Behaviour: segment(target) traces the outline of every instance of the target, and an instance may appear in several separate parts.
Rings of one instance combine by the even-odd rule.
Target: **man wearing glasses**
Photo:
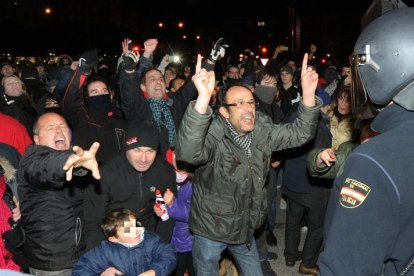
[[[275,125],[268,116],[256,111],[256,104],[251,90],[241,85],[231,86],[224,92],[218,111],[220,115],[211,120],[213,114],[209,104],[215,81],[214,73],[201,68],[201,56],[199,56],[195,74],[192,79],[198,91],[197,100],[189,104],[178,133],[176,150],[177,160],[183,160],[198,166],[193,179],[193,194],[189,224],[194,235],[193,258],[197,275],[217,275],[219,261],[224,250],[228,249],[237,262],[241,275],[263,275],[253,234],[264,222],[266,211],[266,196],[265,183],[269,168],[272,151],[299,146],[310,140],[315,133],[321,102],[315,99],[315,92],[318,76],[316,72],[307,67],[307,55],[304,56],[301,75],[303,91],[303,99],[300,104],[298,118],[293,124]]]

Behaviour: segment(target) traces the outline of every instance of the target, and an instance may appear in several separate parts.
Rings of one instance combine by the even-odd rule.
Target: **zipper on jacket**
[[[80,218],[78,217],[76,218],[75,233],[75,242],[76,246],[78,246],[80,242],[82,234],[82,223]]]

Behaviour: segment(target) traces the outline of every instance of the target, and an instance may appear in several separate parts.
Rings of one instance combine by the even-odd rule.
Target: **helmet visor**
[[[365,108],[365,104],[367,103],[367,96],[365,87],[359,73],[358,68],[361,64],[361,55],[356,54],[352,57],[351,64],[351,71],[352,75],[351,84],[351,92],[352,112],[354,113],[358,113],[363,109]]]

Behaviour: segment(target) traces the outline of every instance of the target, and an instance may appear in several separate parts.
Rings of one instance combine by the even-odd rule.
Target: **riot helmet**
[[[378,105],[385,105],[392,100],[403,107],[408,110],[414,111],[414,8],[401,8],[390,10],[374,20],[363,30],[357,40],[352,57],[352,101],[355,109],[366,103],[368,95],[372,102]]]

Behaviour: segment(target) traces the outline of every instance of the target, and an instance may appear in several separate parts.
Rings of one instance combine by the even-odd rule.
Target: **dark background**
[[[222,36],[225,43],[230,45],[227,54],[236,56],[247,47],[263,57],[269,57],[278,44],[288,44],[290,51],[300,55],[308,50],[311,42],[317,44],[319,56],[329,53],[340,62],[346,61],[361,30],[361,18],[373,2],[372,0],[345,1],[288,0],[274,1],[246,0],[251,4],[242,4],[238,1],[212,1],[206,0],[164,1],[96,0],[32,0],[18,1],[0,0],[0,23],[2,27],[0,46],[0,56],[8,53],[14,56],[46,56],[52,53],[59,55],[64,53],[76,58],[87,49],[98,48],[103,54],[114,55],[121,53],[121,40],[126,37],[131,38],[137,46],[148,38],[158,38],[159,42],[156,59],[162,57],[165,53],[176,54],[183,56],[194,57],[196,53],[206,54],[211,48],[212,42]],[[176,26],[180,20],[185,24],[181,30]],[[259,50],[265,46],[270,50],[265,54]],[[53,10],[49,15],[44,12],[47,6]],[[407,0],[403,2],[409,7],[414,2]],[[256,22],[265,22],[265,26],[259,27]],[[163,28],[158,27],[159,22],[165,23]],[[200,40],[195,39],[196,34],[201,36]],[[188,39],[182,39],[183,34]]]

